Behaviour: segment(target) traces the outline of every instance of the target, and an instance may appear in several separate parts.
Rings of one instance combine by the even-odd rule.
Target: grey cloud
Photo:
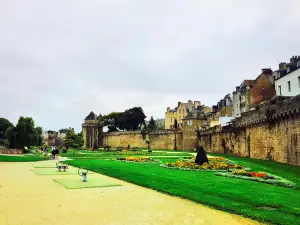
[[[279,0],[253,1],[228,0],[202,1],[191,0],[187,1],[172,0],[158,1],[119,0],[103,1],[96,0],[76,1],[0,0],[0,95],[5,97],[0,109],[0,117],[6,117],[15,122],[20,115],[35,117],[37,124],[49,129],[56,129],[72,126],[79,130],[81,121],[91,110],[103,114],[113,111],[120,111],[136,105],[142,106],[148,116],[163,117],[167,106],[174,107],[177,101],[199,100],[208,105],[215,104],[221,97],[230,92],[245,78],[255,78],[260,72],[261,68],[271,66],[274,70],[280,61],[288,60],[291,55],[299,54],[298,32],[300,3],[295,0],[283,2]]]

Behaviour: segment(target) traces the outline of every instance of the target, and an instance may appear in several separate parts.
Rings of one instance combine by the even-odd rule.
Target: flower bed
[[[116,160],[121,161],[129,162],[138,163],[143,163],[141,164],[150,163],[160,163],[160,161],[158,160],[153,159],[149,157],[118,157],[120,158],[116,158]]]
[[[233,169],[244,169],[244,167],[240,165],[232,163],[233,162],[228,161],[225,159],[211,158],[210,160],[209,158],[209,163],[204,163],[203,165],[199,165],[197,164],[193,161],[179,160],[175,162],[165,162],[167,163],[160,165],[163,167],[173,169],[193,170],[194,171],[227,171]]]
[[[118,151],[113,150],[108,152],[103,151],[102,153],[101,151],[98,153],[105,155],[165,155],[168,153],[162,152],[156,152],[140,151],[130,151],[126,150]]]
[[[220,161],[233,162],[229,160],[222,157],[209,157],[208,155],[208,159],[211,160],[216,160]],[[181,160],[186,161],[195,161],[196,157],[194,156],[187,156],[182,158],[181,159]]]
[[[286,187],[291,188],[295,188],[296,186],[296,184],[281,177],[267,173],[263,172],[246,172],[248,171],[241,169],[243,170],[233,170],[233,171],[229,173],[224,172],[216,173],[216,175],[221,176],[236,178],[253,181],[266,183],[274,185]]]

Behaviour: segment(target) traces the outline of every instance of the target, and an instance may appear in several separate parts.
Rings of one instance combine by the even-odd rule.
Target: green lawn
[[[88,159],[92,158],[96,158],[121,157],[125,155],[121,154],[118,155],[113,152],[108,152],[102,151],[104,152],[97,151],[93,151],[93,152],[85,150],[74,150],[74,154],[72,149],[65,153],[60,153],[60,156],[74,158],[84,158]],[[129,156],[140,156],[138,155],[145,156],[174,156],[182,157],[186,156],[190,156],[191,155],[187,152],[184,152],[168,153],[164,151],[163,151],[160,153],[153,152],[148,154],[139,154],[139,151],[137,151],[136,154]]]
[[[27,155],[23,156],[24,155],[18,156],[1,155],[0,156],[0,162],[27,162],[38,161],[47,160],[43,157],[31,156],[25,156]]]
[[[76,167],[87,166],[90,170],[127,181],[142,186],[154,189],[171,195],[175,195],[181,197],[226,211],[246,216],[263,222],[267,222],[275,224],[280,224],[299,225],[300,211],[300,188],[293,189],[245,180],[217,176],[212,172],[200,172],[177,170],[173,170],[160,167],[159,164],[141,164],[129,163],[99,159],[75,159],[67,162]],[[240,163],[257,171],[265,171],[282,177],[294,182],[300,187],[300,167],[293,166],[280,163],[230,156],[225,157]],[[174,161],[177,159],[171,158],[157,158],[163,161]],[[271,207],[276,209],[271,211],[258,207]]]

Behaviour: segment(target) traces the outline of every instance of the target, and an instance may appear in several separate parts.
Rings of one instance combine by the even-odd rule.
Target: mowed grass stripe
[[[86,166],[91,170],[120,179],[169,194],[185,198],[201,203],[212,206],[216,208],[235,213],[259,220],[265,222],[270,222],[276,224],[287,224],[298,225],[300,206],[300,189],[292,189],[244,180],[215,176],[214,173],[173,170],[162,168],[157,164],[137,164],[114,161],[90,159],[90,160],[76,160],[68,161],[71,165],[78,166]],[[267,172],[272,171],[273,174],[289,179],[299,185],[296,181],[298,172],[293,166],[277,163],[270,163],[259,160],[253,160],[245,158],[229,157],[229,158],[255,170],[264,168]],[[262,209],[258,209],[262,206],[269,206],[277,209],[270,211]]]

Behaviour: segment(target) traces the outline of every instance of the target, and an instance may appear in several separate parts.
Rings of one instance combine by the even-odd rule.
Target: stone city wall
[[[129,145],[132,147],[142,148],[146,148],[149,146],[146,142],[148,139],[150,142],[150,149],[165,149],[172,150],[176,149],[181,150],[182,148],[182,132],[178,131],[164,130],[160,131],[149,133],[151,134],[146,135],[145,140],[139,131],[123,132],[109,132],[103,133],[103,145],[108,145],[112,147],[126,147]],[[176,147],[175,144],[175,139],[176,141]]]
[[[300,95],[293,98],[283,100],[277,99],[276,101],[263,105],[256,110],[245,113],[231,125],[218,130],[215,128],[204,131],[200,131],[198,135],[199,141],[206,151],[222,153],[267,160],[271,160],[296,165],[300,165]]]

